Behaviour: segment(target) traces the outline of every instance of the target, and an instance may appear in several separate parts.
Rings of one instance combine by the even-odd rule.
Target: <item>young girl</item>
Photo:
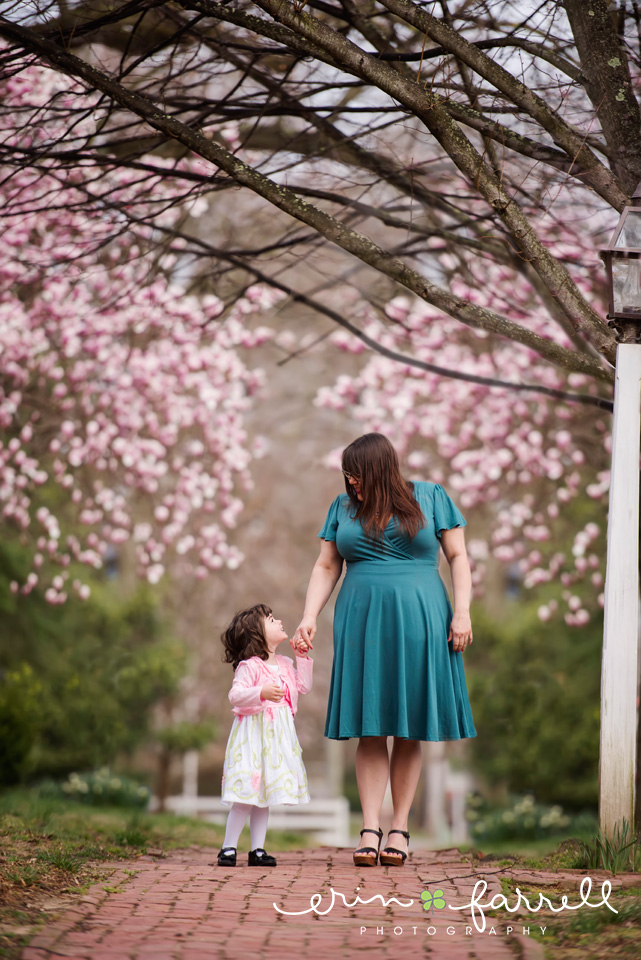
[[[235,676],[229,696],[235,716],[227,745],[223,771],[222,802],[232,805],[228,817],[224,842],[218,857],[218,865],[236,866],[236,849],[241,832],[249,815],[252,848],[248,857],[248,866],[276,866],[276,859],[266,853],[264,847],[270,805],[306,803],[310,800],[301,749],[296,735],[293,718],[297,710],[298,693],[307,693],[311,689],[313,662],[306,654],[307,644],[300,641],[297,646],[297,669],[289,657],[277,655],[277,647],[288,638],[280,620],[276,620],[268,606],[259,604],[237,614],[221,637],[225,648],[224,661],[234,664]]]

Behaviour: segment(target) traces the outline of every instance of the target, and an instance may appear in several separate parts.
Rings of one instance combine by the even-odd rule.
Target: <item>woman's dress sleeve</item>
[[[321,530],[318,535],[318,537],[325,540],[334,542],[336,539],[336,533],[338,526],[338,514],[341,498],[339,494],[335,499],[329,508],[325,522]]]
[[[436,533],[439,538],[442,530],[448,530],[457,527],[462,527],[466,526],[466,522],[463,516],[441,485],[436,484],[434,490],[434,511],[435,527]]]

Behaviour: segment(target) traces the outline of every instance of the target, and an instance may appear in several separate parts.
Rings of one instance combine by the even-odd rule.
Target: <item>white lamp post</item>
[[[609,507],[601,694],[601,726],[599,780],[599,816],[602,835],[612,838],[626,820],[632,835],[634,828],[636,757],[639,602],[639,482],[641,387],[641,183],[620,219],[608,248],[600,253],[606,264],[610,296],[609,324],[615,331],[617,339],[612,449],[612,467]]]

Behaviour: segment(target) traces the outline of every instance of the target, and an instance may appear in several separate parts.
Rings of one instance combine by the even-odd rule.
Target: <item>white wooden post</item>
[[[328,789],[328,796],[333,798],[343,796],[344,788],[345,762],[345,742],[328,739],[325,739],[325,746],[326,770],[326,782]]]
[[[448,841],[448,826],[446,816],[446,771],[447,763],[445,755],[445,743],[441,741],[425,742],[424,752],[425,758],[425,796],[423,824],[431,839],[437,845]]]
[[[612,837],[625,819],[633,832],[635,807],[637,662],[639,622],[639,577],[638,573],[640,420],[641,398],[641,344],[619,343],[617,347],[612,450],[612,467],[608,525],[604,631],[601,689],[601,725],[599,783],[599,816],[602,835]]]
[[[198,795],[198,780],[199,754],[197,750],[188,750],[183,755],[183,786],[182,797],[196,798]]]

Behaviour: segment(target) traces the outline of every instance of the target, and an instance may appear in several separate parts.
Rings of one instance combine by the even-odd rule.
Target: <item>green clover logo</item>
[[[426,911],[433,911],[434,907],[439,910],[446,907],[446,903],[444,897],[443,889],[437,889],[432,893],[427,889],[422,892],[420,897],[423,902],[423,909]]]

